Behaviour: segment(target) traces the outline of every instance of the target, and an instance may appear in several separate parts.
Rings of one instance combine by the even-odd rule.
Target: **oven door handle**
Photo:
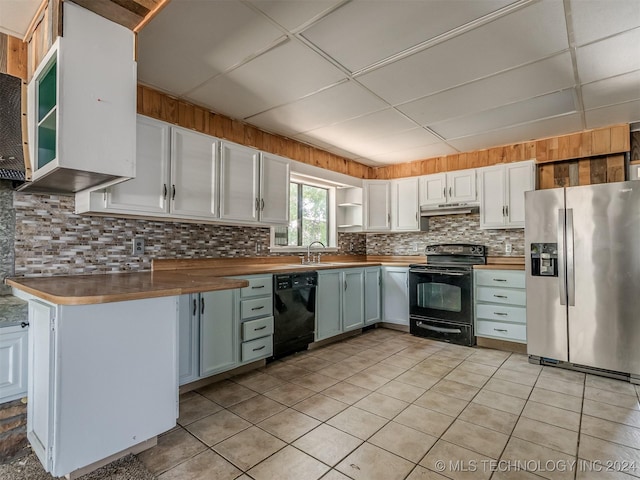
[[[410,273],[418,273],[437,274],[451,276],[463,276],[468,275],[468,273],[441,271],[437,270],[421,269],[410,269]]]
[[[419,327],[423,329],[429,330],[441,333],[453,333],[458,334],[462,333],[462,329],[453,328],[449,328],[437,327],[429,325],[427,325],[420,321],[417,321],[416,324]]]

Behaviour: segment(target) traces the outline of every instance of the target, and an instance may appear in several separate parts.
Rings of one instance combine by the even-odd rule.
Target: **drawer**
[[[522,306],[526,306],[526,294],[525,290],[517,289],[505,289],[489,287],[482,287],[478,286],[476,290],[476,301],[481,302],[487,302],[505,304]]]
[[[481,320],[476,321],[476,336],[484,336],[502,338],[506,340],[512,340],[520,342],[526,342],[526,325],[522,324],[511,324]]]
[[[499,305],[477,304],[476,307],[476,315],[477,319],[484,319],[518,323],[522,324],[526,324],[526,307],[507,306]]]
[[[242,340],[245,341],[251,340],[273,334],[274,322],[273,315],[272,316],[266,317],[248,321],[242,323]]]
[[[475,279],[476,285],[516,288],[525,288],[525,272],[516,270],[475,270]]]
[[[242,343],[241,348],[241,361],[243,362],[255,360],[262,358],[271,356],[273,351],[273,341],[272,336],[269,336]]]
[[[264,316],[268,316],[272,315],[272,296],[262,297],[253,299],[243,300],[240,302],[241,316],[241,320],[244,320]]]
[[[272,285],[273,283],[271,274],[267,276],[256,277],[250,278],[244,278],[249,282],[248,286],[240,289],[240,294],[241,298],[247,298],[264,295],[272,295]]]

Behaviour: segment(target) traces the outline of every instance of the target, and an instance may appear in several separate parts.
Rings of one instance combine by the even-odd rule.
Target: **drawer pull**
[[[494,294],[493,296],[496,298],[502,298],[504,299],[509,298],[505,295],[498,295]]]
[[[252,351],[254,352],[262,350],[267,346],[264,345],[258,348],[254,348]]]
[[[254,306],[251,310],[253,311],[260,310],[264,308],[264,305],[261,306],[255,307]]]
[[[495,315],[502,316],[508,316],[508,313],[498,312],[494,312]]]
[[[494,328],[494,331],[499,332],[507,333],[509,331],[506,329],[500,329]]]
[[[258,286],[253,286],[250,288],[255,289],[260,289],[265,288],[265,285],[260,285]]]
[[[268,327],[265,325],[257,328],[254,328],[254,331],[258,331],[266,329]]]
[[[508,281],[506,279],[494,278],[493,277],[493,281],[500,282],[504,282]]]

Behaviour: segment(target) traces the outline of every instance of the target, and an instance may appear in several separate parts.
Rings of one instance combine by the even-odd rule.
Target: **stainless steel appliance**
[[[640,384],[640,181],[624,182],[525,192],[526,217],[525,236],[527,306],[527,348],[530,362],[562,366],[625,378]]]
[[[485,248],[481,245],[459,244],[441,244],[426,246],[427,263],[410,265],[409,286],[410,333],[417,336],[432,338],[458,344],[470,346],[476,344],[473,326],[473,264],[486,264]]]
[[[273,279],[274,285],[273,309],[274,313],[273,358],[279,358],[305,349],[314,341],[317,271],[300,273],[274,275]]]

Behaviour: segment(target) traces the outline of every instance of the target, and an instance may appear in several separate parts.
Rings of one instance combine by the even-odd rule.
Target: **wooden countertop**
[[[474,269],[504,270],[525,270],[525,261],[524,256],[487,256],[487,265],[474,265]]]

